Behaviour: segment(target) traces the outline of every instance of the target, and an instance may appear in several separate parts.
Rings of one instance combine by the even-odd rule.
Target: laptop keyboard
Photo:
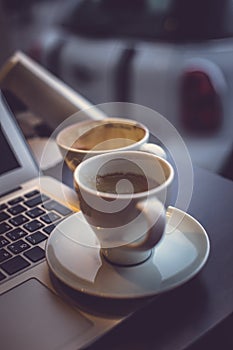
[[[63,205],[35,189],[11,200],[5,203],[0,204],[0,283],[32,266],[41,261],[45,258],[45,251],[39,244],[46,240],[57,224],[73,212]]]

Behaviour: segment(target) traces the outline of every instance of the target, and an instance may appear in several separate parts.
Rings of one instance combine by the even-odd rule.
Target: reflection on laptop
[[[57,349],[78,349],[94,340],[120,321],[121,319],[98,317],[80,311],[67,304],[56,294],[50,281],[47,265],[45,259],[45,246],[47,238],[57,224],[66,217],[71,215],[77,201],[75,192],[53,178],[41,176],[40,172],[17,124],[8,107],[2,93],[0,99],[0,311],[0,320],[1,326],[0,330],[1,348],[5,350],[20,349],[48,350]]]

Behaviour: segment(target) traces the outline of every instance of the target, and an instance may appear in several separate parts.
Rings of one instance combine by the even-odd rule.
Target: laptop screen
[[[23,183],[38,176],[39,175],[39,171],[31,152],[14,116],[13,115],[1,91],[0,94],[0,196],[18,187]]]
[[[4,161],[1,161],[0,164],[0,175],[1,175],[17,168],[20,167],[20,164],[15,155],[10,147],[8,143],[5,135],[2,128],[2,126],[0,123],[0,159],[4,159]]]

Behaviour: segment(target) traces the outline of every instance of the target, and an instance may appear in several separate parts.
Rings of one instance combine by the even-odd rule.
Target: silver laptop
[[[1,92],[0,99],[0,348],[6,350],[31,350],[80,349],[90,344],[120,322],[128,315],[111,316],[93,312],[96,301],[89,300],[89,309],[81,308],[79,303],[75,303],[76,295],[66,299],[61,297],[62,293],[57,292],[60,288],[53,288],[56,284],[52,283],[45,258],[45,247],[46,241],[56,224],[75,211],[77,199],[74,191],[52,178],[42,176],[22,134]],[[63,295],[67,295],[63,288]]]

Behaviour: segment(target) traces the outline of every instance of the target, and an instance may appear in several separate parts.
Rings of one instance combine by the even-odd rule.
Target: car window
[[[76,34],[94,37],[100,37],[137,38],[178,41],[187,41],[213,39],[232,36],[233,30],[230,26],[229,13],[228,8],[232,5],[232,1],[228,0],[220,0],[216,1],[210,0],[129,0],[82,0],[77,3],[77,7],[67,16],[62,21],[62,25],[68,30]]]
[[[62,23],[65,28],[75,33],[88,36],[99,37],[145,37],[149,38],[160,37],[163,29],[164,20],[170,10],[173,0],[126,0],[85,0],[80,2],[70,15],[63,19]]]

